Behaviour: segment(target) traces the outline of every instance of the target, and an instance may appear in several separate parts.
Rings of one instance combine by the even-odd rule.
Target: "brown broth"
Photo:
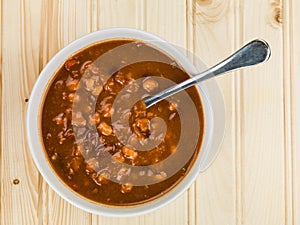
[[[163,166],[157,170],[140,172],[138,176],[145,176],[157,179],[157,183],[147,185],[137,186],[124,182],[130,171],[120,171],[123,167],[115,162],[120,162],[133,166],[146,166],[161,162],[169,157],[175,150],[181,134],[181,123],[178,111],[182,106],[182,102],[169,102],[164,100],[146,110],[139,101],[123,119],[128,120],[133,135],[127,137],[131,132],[124,132],[124,139],[128,140],[129,145],[124,145],[115,135],[115,131],[112,125],[112,116],[115,112],[111,109],[116,97],[125,86],[130,85],[128,91],[120,97],[122,101],[128,101],[137,90],[142,90],[147,93],[157,92],[163,89],[156,80],[150,77],[163,77],[178,83],[189,78],[188,74],[168,55],[146,43],[130,39],[119,39],[100,42],[86,48],[74,54],[57,71],[45,97],[42,113],[41,127],[44,146],[51,165],[60,179],[75,192],[88,199],[99,203],[111,205],[133,205],[155,199],[169,191],[182,180],[190,169],[199,153],[202,141],[204,128],[204,114],[201,101],[196,87],[189,88],[187,92],[196,107],[200,128],[196,147],[191,145],[186,140],[186,151],[191,153],[189,160],[182,165],[180,169],[170,176],[166,174]],[[162,142],[156,147],[148,151],[140,151],[132,147],[132,142],[137,142],[142,145],[144,140],[151,136],[150,128],[155,133],[154,137]],[[160,131],[161,125],[150,120],[157,116],[165,121],[167,125],[166,135],[162,138]],[[125,46],[121,53],[116,54],[111,51],[120,46]],[[110,177],[120,174],[120,183],[111,180]],[[115,161],[105,160],[104,153],[109,153]],[[143,78],[140,86],[131,84],[139,78]],[[91,127],[97,127],[93,131]],[[193,130],[183,132],[194,132]],[[125,128],[119,125],[120,129]]]

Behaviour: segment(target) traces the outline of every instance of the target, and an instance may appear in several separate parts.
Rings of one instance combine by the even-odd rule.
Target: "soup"
[[[96,43],[79,51],[66,60],[54,75],[45,95],[41,116],[41,132],[46,154],[52,167],[61,181],[74,191],[86,199],[102,204],[120,206],[125,206],[139,204],[155,199],[171,190],[180,182],[189,171],[199,153],[203,137],[204,123],[204,114],[200,97],[196,87],[192,87],[186,90],[186,96],[175,95],[166,100],[161,101],[147,109],[140,99],[146,96],[159,92],[172,84],[182,82],[190,77],[171,57],[149,44],[132,39],[117,39]],[[196,114],[189,111],[191,103],[195,109]],[[168,158],[172,158],[171,162],[167,162]],[[183,125],[188,127],[183,130]],[[189,119],[184,119],[182,115]]]

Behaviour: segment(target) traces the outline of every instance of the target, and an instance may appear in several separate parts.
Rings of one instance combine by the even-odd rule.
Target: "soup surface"
[[[75,192],[88,199],[99,203],[111,205],[133,205],[157,198],[170,190],[183,179],[190,169],[199,153],[203,136],[204,124],[204,115],[201,101],[196,86],[162,101],[147,109],[139,99],[158,92],[169,86],[189,78],[189,76],[171,57],[149,44],[132,39],[119,39],[100,42],[79,51],[69,58],[65,62],[58,70],[48,88],[42,110],[41,129],[45,150],[51,165],[60,179]]]

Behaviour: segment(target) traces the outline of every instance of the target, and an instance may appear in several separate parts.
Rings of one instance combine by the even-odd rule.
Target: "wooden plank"
[[[173,202],[162,208],[158,210],[148,214],[144,216],[144,224],[148,225],[157,224],[187,225],[192,223],[189,222],[190,218],[193,219],[189,214],[188,209],[189,211],[188,198],[188,192],[185,192],[185,193]]]
[[[299,45],[300,35],[299,29],[300,23],[300,16],[299,14],[300,2],[296,0],[291,1],[285,1],[285,9],[288,10],[289,14],[283,14],[290,19],[286,24],[290,24],[289,29],[290,38],[286,43],[290,43],[288,51],[289,50],[291,54],[290,67],[290,83],[291,87],[290,91],[291,97],[291,106],[290,110],[291,124],[291,137],[292,141],[291,144],[292,154],[291,158],[292,162],[292,174],[293,180],[291,189],[289,189],[292,193],[292,207],[290,208],[293,217],[292,224],[300,224],[300,150],[300,142],[299,138],[300,130],[300,104],[299,100],[300,92],[300,76],[299,78],[300,67],[299,63],[300,59],[300,43]]]
[[[121,0],[99,0],[97,6],[98,4],[98,12],[96,20],[98,29],[101,29],[113,27],[121,27],[140,28],[140,27],[144,20],[143,16],[144,10],[143,6],[144,4],[144,0],[125,0],[127,1]]]
[[[182,50],[187,49],[188,45],[187,40],[187,5],[186,1],[182,0],[178,1],[167,0],[163,1],[157,0],[150,1],[146,1],[145,9],[146,25],[145,27],[146,31],[153,33],[161,37],[177,47]],[[187,192],[176,200],[160,210],[145,216],[145,224],[176,224],[185,225],[194,220],[194,214],[192,210],[190,215],[188,210],[191,208],[189,204],[189,197]]]
[[[44,0],[42,7],[42,19],[43,29],[41,30],[40,63],[41,69],[53,55],[63,47],[72,41],[90,32],[91,30],[91,1],[48,1]],[[91,224],[91,214],[88,213],[70,204],[57,195],[40,176],[39,187],[39,224],[84,224],[88,225]]]
[[[187,27],[186,20],[186,1],[184,0],[173,1],[169,0],[162,1],[156,0],[146,1],[146,6],[145,4],[146,9],[144,13],[146,17],[146,21],[147,21],[145,29],[149,32],[151,32],[159,36],[173,44],[182,48],[186,48],[187,44],[187,35],[186,31]]]
[[[93,29],[103,29],[113,27],[127,27],[141,29],[144,25],[144,0],[129,0],[125,1],[119,0],[100,0],[94,2],[93,5],[98,10],[94,10],[95,15],[93,16],[92,25]],[[135,225],[142,225],[144,218],[143,216],[127,218],[111,218],[102,216],[92,215],[92,225],[111,225],[109,224],[120,225],[126,224]]]
[[[234,78],[239,74],[228,74],[217,78],[217,82],[223,95],[226,111],[226,131],[223,143],[218,156],[210,168],[200,175],[196,183],[196,224],[235,224],[238,220],[236,216],[237,207],[236,203],[237,199],[236,190],[236,170],[241,158],[235,158],[236,154],[239,150],[237,144],[240,137],[237,128],[239,122],[238,118],[240,113],[237,103],[238,99],[236,97],[239,93],[239,78]],[[206,65],[211,66],[223,59],[233,52],[239,44],[239,28],[234,22],[239,19],[239,14],[235,14],[238,7],[238,1],[194,1],[195,26],[194,39],[195,53]]]
[[[0,141],[0,163],[2,163],[2,17],[1,15],[0,18],[0,100],[1,98],[0,105]],[[2,201],[0,201],[0,218],[1,218],[2,212]],[[2,16],[2,2],[2,0],[0,3],[0,12]],[[2,185],[0,185],[0,198],[2,195]],[[0,171],[0,178],[2,182],[2,176]],[[0,167],[1,169],[1,165]],[[1,222],[1,219],[0,220]]]
[[[24,100],[29,96],[29,91],[31,87],[31,81],[35,78],[38,71],[38,54],[39,42],[36,34],[40,32],[40,5],[41,1],[16,1],[2,1],[2,8],[1,15],[3,20],[1,28],[2,42],[2,83],[1,132],[1,148],[2,152],[1,157],[1,207],[0,224],[37,224],[38,188],[38,174],[30,155],[25,139],[25,120],[26,104]]]
[[[243,80],[242,106],[243,110],[242,121],[242,143],[243,165],[243,177],[244,225],[257,224],[255,225],[265,224],[280,225],[285,224],[285,178],[284,127],[283,84],[283,64],[282,28],[280,18],[281,6],[279,1],[258,1],[243,1],[244,25],[244,31],[243,33],[245,42],[255,38],[262,38],[268,41],[272,50],[272,56],[268,63],[254,68],[249,68],[244,71]]]
[[[97,27],[101,28],[112,27],[123,27],[121,26],[143,29],[161,36],[172,43],[179,44],[182,46],[186,46],[185,37],[185,1],[180,1],[180,4],[173,4],[173,1],[125,1],[101,1],[98,3],[99,7],[99,23]],[[118,219],[99,217],[93,217],[93,224],[154,224],[188,224],[187,205],[187,193],[168,206],[160,210],[147,215],[134,218]],[[171,25],[175,28],[171,23],[171,20],[180,21],[179,29],[184,33],[178,31],[178,22],[176,28],[176,32],[172,33],[173,30],[158,26],[159,23]],[[173,13],[167,16],[164,12],[167,10]],[[115,17],[115,15],[122,15],[122,17]],[[154,15],[153,10],[158,12]]]
[[[285,225],[290,225],[294,224],[294,212],[293,208],[294,194],[293,187],[294,189],[293,181],[294,183],[293,172],[294,174],[293,167],[294,158],[293,160],[292,123],[292,83],[291,85],[292,75],[293,51],[290,47],[294,45],[291,42],[293,35],[291,32],[293,29],[291,24],[290,24],[293,19],[292,8],[292,4],[288,1],[283,1],[282,13],[280,9],[277,13],[278,15],[278,21],[282,22],[283,28],[283,75],[284,113],[284,130],[285,164]],[[286,15],[283,19],[282,15]]]

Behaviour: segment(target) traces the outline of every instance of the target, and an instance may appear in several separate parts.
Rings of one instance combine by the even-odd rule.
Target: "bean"
[[[78,78],[79,76],[79,72],[77,70],[72,70],[74,71],[71,71],[73,79],[74,78]]]
[[[99,174],[96,178],[95,180],[98,185],[107,184],[109,181],[109,175],[107,173],[103,172],[104,173]]]
[[[92,73],[97,74],[98,74],[100,70],[99,69],[98,67],[93,64],[92,63],[89,67],[89,69]]]
[[[58,90],[62,90],[63,89],[63,85],[64,81],[62,80],[58,80],[55,84],[54,88]]]
[[[154,174],[152,170],[149,169],[147,172],[147,176],[153,176],[153,174]]]
[[[131,183],[125,183],[127,184],[122,184],[121,187],[121,191],[123,194],[128,193],[132,190],[133,186]]]
[[[65,91],[61,93],[63,101],[64,99],[65,101],[68,97],[67,91],[66,93]]]
[[[175,112],[171,114],[170,113],[169,120],[171,120],[175,117],[176,113]]]
[[[128,93],[134,93],[138,91],[140,87],[136,82],[134,82],[132,83],[126,87]]]
[[[86,169],[91,172],[92,171],[96,171],[99,167],[99,162],[96,158],[92,158],[86,161]]]
[[[98,192],[98,188],[94,188],[92,192],[93,194],[97,194]]]
[[[91,166],[93,165],[87,164],[86,165],[85,170],[88,174],[92,174],[94,171],[93,167]]]
[[[142,131],[140,132],[145,132],[149,131],[150,122],[149,119],[145,118],[140,118],[142,119],[137,119],[136,121],[137,127]]]
[[[65,64],[65,69],[68,71],[70,71],[72,67],[79,64],[79,60],[75,59],[70,59],[66,61]]]
[[[129,93],[125,93],[127,94],[123,94],[120,98],[121,101],[128,100],[132,95]]]
[[[161,173],[155,175],[154,177],[159,180],[165,179],[167,176],[167,174],[163,171],[159,172]]]
[[[82,153],[82,147],[78,145],[75,145],[73,146],[72,155],[76,156],[80,156]]]
[[[114,108],[113,110],[112,105],[108,105],[102,112],[103,113],[103,117],[108,118],[109,118],[113,115],[114,111]]]
[[[81,112],[79,111],[77,112],[73,112],[72,119],[72,125],[79,126],[84,126],[86,125],[86,121],[83,116]]]
[[[72,129],[70,128],[68,129],[64,132],[64,137],[69,138],[73,136],[74,134]]]
[[[72,102],[74,101],[75,93],[71,93],[68,95],[68,99],[71,103]]]
[[[135,122],[132,126],[132,129],[133,131],[139,139],[144,139],[145,138],[143,134],[142,134],[140,130],[137,126]]]
[[[53,121],[58,125],[64,124],[63,123],[63,121],[64,113],[61,113],[59,114],[51,120]]]
[[[74,99],[73,97],[73,102],[79,102],[80,100],[80,95],[79,94],[75,94]]]
[[[69,170],[69,175],[73,175],[75,173],[73,169],[71,167]]]
[[[121,72],[119,70],[117,74],[116,74],[114,78],[116,82],[120,84],[120,85],[124,85],[126,82],[126,80],[124,74]]]
[[[79,170],[80,166],[81,166],[82,160],[80,157],[74,157],[69,164],[69,167],[73,169],[75,172]]]
[[[104,88],[106,91],[113,92],[114,90],[115,85],[113,80],[110,80],[109,82],[108,80],[104,86]]]
[[[129,138],[128,143],[132,146],[137,146],[139,143],[139,141],[137,137],[135,136],[137,135],[131,135]]]
[[[175,152],[177,148],[176,145],[171,145],[170,148],[170,152],[173,153]]]
[[[57,159],[58,155],[56,152],[51,156],[51,160],[55,161]]]
[[[92,111],[92,107],[88,105],[86,105],[83,109],[84,112],[87,113],[88,113]]]
[[[151,118],[155,115],[151,112],[147,112],[146,116],[148,117],[146,118]]]
[[[161,113],[163,110],[164,109],[160,106],[158,106],[157,110]]]
[[[95,125],[100,123],[100,115],[97,111],[94,115],[90,115],[89,118],[89,124],[91,125]]]
[[[143,85],[143,87],[147,92],[151,92],[155,90],[158,86],[158,85],[157,81],[154,80],[150,78],[146,78],[143,82],[142,87]]]
[[[160,130],[162,128],[162,124],[158,121],[160,120],[158,120],[154,118],[153,120],[152,118],[150,125],[153,130]]]
[[[113,132],[113,131],[112,127],[105,122],[101,122],[98,127],[99,130],[103,135],[108,136],[112,134]]]
[[[98,174],[94,171],[93,170],[90,174],[88,173],[90,176],[90,178],[94,179],[92,180],[96,179],[97,175]]]
[[[92,92],[92,93],[94,96],[98,96],[102,91],[103,90],[103,86],[99,84],[97,86],[96,84]]]
[[[89,91],[93,90],[95,82],[95,80],[91,78],[90,78],[86,80],[85,85],[87,90]]]
[[[168,107],[170,111],[175,111],[176,110],[178,106],[177,103],[173,102],[171,102]]]
[[[133,160],[138,156],[138,153],[131,148],[127,147],[128,146],[123,146],[122,148],[122,152],[125,156],[126,157]]]
[[[129,72],[125,74],[125,78],[128,80],[132,79],[133,73],[131,72]]]
[[[147,171],[142,170],[141,171],[140,170],[138,174],[140,175],[138,176],[145,176],[146,172]]]
[[[118,152],[114,154],[113,157],[116,161],[120,162],[124,162],[125,160],[125,159],[120,152]]]
[[[51,133],[47,133],[46,138],[47,140],[51,139],[52,136]]]
[[[77,79],[75,79],[70,76],[69,76],[66,81],[66,87],[67,87],[69,91],[74,91],[76,90],[79,83],[79,80]]]
[[[62,144],[66,139],[64,136],[64,132],[62,131],[60,132],[59,132],[57,136],[59,140],[59,144]]]
[[[80,69],[80,73],[83,74],[87,68],[89,68],[92,63],[92,62],[93,61],[89,60],[85,62],[84,62],[81,67]]]
[[[160,160],[161,162],[160,158],[156,157],[154,157],[151,159],[151,163],[154,164],[158,163]]]
[[[72,112],[72,108],[67,108],[65,111],[65,116],[68,117],[70,116]]]
[[[125,178],[125,177],[130,175],[131,170],[130,168],[128,169],[124,167],[122,167],[117,173],[116,179],[119,181],[120,181]]]

